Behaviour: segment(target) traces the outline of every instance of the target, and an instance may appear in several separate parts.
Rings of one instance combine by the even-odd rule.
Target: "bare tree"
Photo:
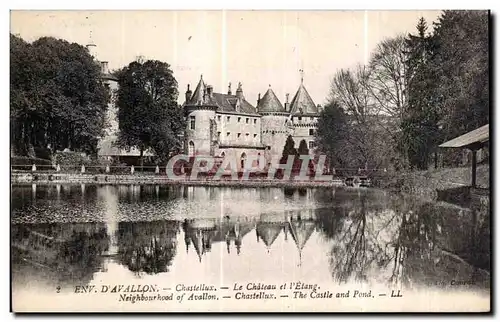
[[[369,88],[382,113],[394,119],[401,121],[406,111],[407,102],[406,83],[406,69],[405,64],[406,56],[405,49],[406,47],[404,35],[399,35],[393,38],[386,39],[379,43],[370,61],[370,84]]]
[[[386,130],[379,125],[384,125],[384,118],[379,115],[379,109],[377,101],[373,96],[370,86],[370,71],[368,67],[361,65],[357,65],[353,70],[343,69],[336,73],[332,80],[330,90],[330,100],[335,100],[340,104],[348,116],[349,124],[349,134],[345,137],[351,150],[350,157],[358,162],[362,166],[366,166],[378,168],[383,165],[387,167],[388,161],[388,156],[392,155],[393,148],[387,145],[388,140]]]

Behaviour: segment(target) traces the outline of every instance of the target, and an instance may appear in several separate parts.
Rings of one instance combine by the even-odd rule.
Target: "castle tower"
[[[97,47],[94,42],[92,38],[92,31],[90,31],[89,41],[86,47],[90,55],[96,60],[98,59],[97,54]]]
[[[259,101],[257,106],[259,114],[262,114],[261,123],[261,131],[262,143],[270,149],[268,159],[273,157],[280,156],[283,150],[288,135],[292,134],[289,121],[290,114],[287,112],[275,94],[270,85],[269,84],[269,89]]]
[[[303,77],[301,77],[301,83],[297,91],[290,104],[290,109],[291,119],[293,123],[294,131],[293,137],[296,147],[300,146],[300,141],[305,140],[308,147],[310,155],[314,155],[316,145],[314,140],[317,127],[317,122],[319,115],[318,107],[313,101],[303,83]]]
[[[217,107],[213,97],[213,87],[204,83],[202,75],[198,84],[192,95],[191,95],[189,87],[186,93],[186,98],[191,97],[184,103],[184,110],[187,117],[187,126],[185,134],[185,145],[186,153],[191,156],[198,155],[214,155],[214,140],[216,131],[215,114]]]

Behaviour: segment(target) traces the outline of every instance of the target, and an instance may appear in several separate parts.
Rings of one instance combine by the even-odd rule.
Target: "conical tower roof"
[[[203,248],[202,235],[201,231],[191,231],[190,236],[192,242],[196,252],[198,256],[199,261],[201,262],[201,258],[203,253]]]
[[[291,102],[290,107],[290,114],[319,114],[318,108],[314,103],[312,99],[302,83],[301,83],[296,93]]]
[[[258,112],[261,113],[284,112],[286,112],[285,109],[275,94],[273,90],[269,87],[265,94],[259,102],[257,108],[258,106]]]
[[[296,222],[292,220],[289,224],[291,234],[294,241],[298,249],[299,253],[300,260],[299,267],[302,262],[302,250],[315,229],[315,225],[314,221],[300,221]]]
[[[204,102],[204,95],[206,91],[206,85],[203,80],[203,79],[202,75],[198,84],[195,90],[188,103],[190,105],[196,105],[203,104]]]
[[[301,251],[312,234],[315,228],[315,224],[314,221],[290,221],[290,229],[292,237],[299,251]]]
[[[258,223],[256,229],[258,234],[263,241],[266,246],[266,247],[270,247],[272,245],[279,235],[282,229],[282,225],[279,223],[260,222],[262,223]]]

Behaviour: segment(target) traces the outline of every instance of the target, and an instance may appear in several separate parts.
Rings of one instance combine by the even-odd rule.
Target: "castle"
[[[303,77],[295,95],[289,104],[287,94],[284,106],[279,100],[270,86],[262,98],[258,96],[256,108],[246,100],[241,83],[239,83],[235,93],[233,95],[230,82],[227,93],[215,93],[212,85],[207,85],[201,76],[196,89],[192,93],[189,84],[185,93],[184,111],[187,118],[187,127],[185,133],[185,152],[191,156],[199,155],[220,157],[229,156],[240,160],[243,167],[246,158],[252,154],[258,157],[264,156],[266,162],[270,162],[273,158],[281,156],[287,137],[292,135],[297,149],[301,140],[305,140],[309,150],[309,155],[314,155],[316,149],[314,138],[321,106],[316,106],[303,84]]]
[[[197,86],[193,93],[188,85],[183,106],[187,123],[184,135],[184,147],[185,153],[191,156],[200,155],[218,157],[230,156],[240,160],[243,167],[246,158],[251,155],[259,157],[263,156],[268,164],[273,158],[281,156],[287,137],[292,135],[297,149],[303,139],[307,145],[310,155],[314,155],[316,149],[314,138],[321,106],[314,103],[303,83],[303,77],[296,93],[291,102],[288,102],[288,93],[284,106],[279,100],[270,86],[262,98],[258,96],[256,107],[247,101],[244,95],[241,82],[233,95],[230,82],[227,93],[215,93],[212,85],[207,85],[201,76]],[[119,130],[116,104],[113,95],[108,107],[107,121],[109,125],[104,136],[99,140],[98,149],[98,155],[109,160],[121,157],[138,157],[140,154],[137,148],[121,149],[116,146],[116,142]],[[115,92],[118,87],[117,79],[108,71],[108,63],[97,59],[95,45],[91,42],[86,46],[89,52],[101,66],[102,81],[111,93]],[[146,151],[144,156],[152,156],[151,151]]]

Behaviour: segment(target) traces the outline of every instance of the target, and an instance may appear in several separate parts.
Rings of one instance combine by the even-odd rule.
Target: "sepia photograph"
[[[10,311],[14,313],[168,312],[411,313],[491,313],[490,126],[490,58],[491,12],[486,10],[219,10],[10,10],[9,100],[10,104]]]

